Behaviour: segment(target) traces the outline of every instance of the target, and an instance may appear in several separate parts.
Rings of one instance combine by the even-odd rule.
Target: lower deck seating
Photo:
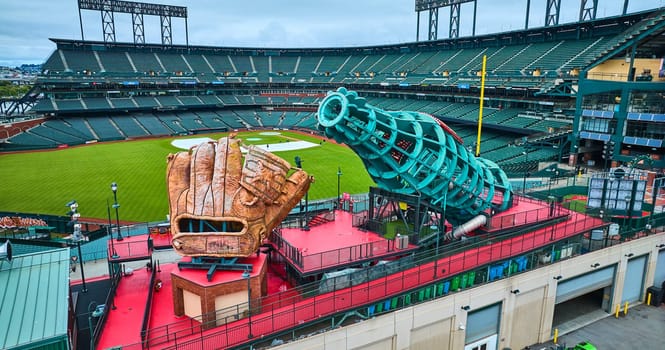
[[[125,135],[121,134],[121,133],[111,121],[108,117],[98,116],[93,117],[87,117],[86,119],[90,126],[94,131],[98,137],[100,141],[111,140],[116,140],[125,138]]]
[[[111,118],[118,128],[120,128],[124,134],[128,137],[140,137],[149,135],[144,128],[142,128],[132,116],[122,115],[117,116],[112,116]]]
[[[151,135],[169,135],[174,133],[174,131],[168,128],[155,116],[151,114],[141,114],[137,115],[134,115],[134,117],[139,124],[149,131]]]

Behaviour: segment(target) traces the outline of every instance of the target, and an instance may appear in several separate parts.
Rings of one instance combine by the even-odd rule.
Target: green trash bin
[[[452,280],[451,285],[451,289],[452,291],[456,291],[459,289],[460,283],[460,278],[459,276],[455,276]]]
[[[461,279],[460,288],[465,289],[467,287],[468,277],[466,273],[462,275]]]
[[[473,286],[475,282],[476,272],[473,271],[468,273],[468,287],[472,287]]]
[[[561,251],[559,250],[555,250],[553,256],[553,261],[556,261],[560,259]]]

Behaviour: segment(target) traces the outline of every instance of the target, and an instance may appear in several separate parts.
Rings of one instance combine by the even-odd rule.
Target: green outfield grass
[[[82,217],[107,218],[107,202],[113,204],[113,194],[109,186],[114,181],[118,183],[118,201],[120,205],[120,220],[147,221],[164,220],[168,210],[165,173],[167,155],[180,150],[171,145],[172,138],[155,139],[95,144],[59,150],[12,154],[0,154],[0,211],[62,215],[69,211],[65,204],[73,199],[77,199]],[[297,133],[281,131],[281,135],[272,136],[262,135],[258,132],[248,132],[237,135],[247,144],[272,144],[300,140],[320,143],[320,147],[275,153],[294,165],[294,156],[300,156],[303,161],[303,168],[315,177],[309,193],[309,199],[331,198],[337,195],[337,167],[342,167],[341,192],[364,193],[372,183],[360,159],[348,148],[328,142],[323,142],[318,138]],[[218,138],[226,134],[195,135],[201,137]],[[262,138],[257,141],[244,141],[248,138]]]

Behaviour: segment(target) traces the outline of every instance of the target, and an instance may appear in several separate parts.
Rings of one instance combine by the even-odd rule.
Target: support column
[[[101,12],[103,31],[103,38],[105,43],[114,42],[116,41],[115,32],[114,19],[114,15],[113,11],[104,9]]]
[[[173,45],[172,44],[172,38],[171,17],[169,16],[160,16],[161,29],[162,39],[162,45],[169,46]]]
[[[132,13],[132,23],[134,38],[134,44],[145,44],[144,23],[144,18],[143,14],[139,13]]]
[[[560,8],[561,0],[547,0],[547,4],[545,20],[545,27],[551,26],[559,24],[559,20]]]
[[[449,33],[449,38],[453,39],[454,38],[458,38],[459,36],[459,25],[460,10],[461,4],[457,3],[455,4],[451,4],[450,16]]]
[[[429,41],[436,40],[437,40],[438,36],[438,8],[431,8],[429,11],[429,32],[428,39]]]

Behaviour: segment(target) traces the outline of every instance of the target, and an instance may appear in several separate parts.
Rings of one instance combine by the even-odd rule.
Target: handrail
[[[111,285],[107,294],[105,301],[106,308],[99,321],[96,325],[94,332],[91,333],[92,341],[96,348],[98,343],[103,329],[109,313],[109,304],[113,310],[115,308],[114,301],[117,288],[121,275],[119,271],[112,275],[110,279]]]
[[[518,238],[521,242],[520,253],[512,254],[516,246],[512,244],[505,246],[504,241],[494,242],[500,248],[498,251],[481,246],[476,248],[476,254],[467,250],[455,259],[448,259],[447,263],[430,262],[377,279],[354,286],[308,298],[279,309],[262,309],[263,313],[252,316],[252,334],[274,334],[286,331],[293,327],[296,313],[298,312],[298,320],[306,323],[320,320],[346,310],[362,308],[404,293],[425,289],[433,284],[478,267],[477,261],[480,250],[493,256],[487,264],[492,265],[534,249],[535,232]],[[209,341],[217,346],[236,346],[247,342],[248,324],[240,321],[234,325],[227,324],[195,339],[187,339],[182,342],[173,344],[163,349],[199,348],[202,341]],[[557,240],[583,235],[585,233],[578,233],[573,236],[567,236],[560,231],[553,233]],[[565,224],[564,232],[571,230],[577,231],[579,223]],[[440,270],[446,271],[434,278]]]
[[[158,268],[154,266],[159,264],[158,260],[156,263],[153,263],[152,268],[149,287],[148,295],[146,301],[140,334],[141,338],[141,341],[144,345],[146,342],[146,334],[147,336],[151,312],[152,302],[155,289],[155,281]]]
[[[446,270],[435,278],[439,280],[451,277],[478,266],[478,253],[490,254],[488,265],[536,249],[561,240],[581,235],[599,225],[602,221],[585,215],[583,220],[559,225],[556,230],[536,232],[525,229],[510,235],[497,235],[487,239],[476,241],[470,245],[461,245],[452,250],[447,250],[435,256],[429,251],[413,255],[412,263],[404,265],[399,272],[389,271],[373,279],[367,279],[360,284],[349,287],[337,288],[337,284],[332,291],[320,293],[318,282],[303,285],[285,292],[278,293],[252,301],[253,304],[261,305],[261,313],[252,316],[252,325],[257,324],[262,315],[269,314],[273,317],[283,318],[294,312],[297,304],[306,303],[303,307],[316,309],[319,304],[328,299],[325,295],[357,294],[357,289],[373,291],[365,296],[367,303],[381,295],[396,281],[413,275],[417,275],[417,283],[410,285],[401,284],[393,293],[401,293],[410,289],[422,287],[428,281],[433,281],[433,263],[437,271]],[[167,334],[163,336],[149,337],[148,341],[151,345],[174,341],[174,334],[169,335],[168,328],[182,330],[181,335],[201,333],[200,340],[210,336],[202,333],[198,325],[188,331],[182,321],[151,329],[150,334]],[[227,324],[214,334],[230,331],[247,331],[247,324],[243,323],[232,328]],[[339,301],[340,305],[335,305],[332,310],[339,312],[358,305],[349,304],[352,300],[346,297],[345,302]],[[235,306],[222,310],[217,310],[218,314],[233,312]],[[499,248],[486,251],[491,245]],[[539,235],[544,244],[534,238]],[[457,269],[456,264],[463,267]],[[324,312],[321,316],[328,315]],[[372,284],[371,288],[366,286]]]
[[[300,249],[290,244],[281,234],[281,229],[275,229],[272,236],[275,247],[291,261],[305,272],[311,272],[319,270],[329,266],[336,266],[346,263],[350,263],[364,259],[369,258],[378,251],[389,253],[397,250],[394,240],[385,240],[358,244],[353,246],[329,250],[309,255],[304,255]]]

